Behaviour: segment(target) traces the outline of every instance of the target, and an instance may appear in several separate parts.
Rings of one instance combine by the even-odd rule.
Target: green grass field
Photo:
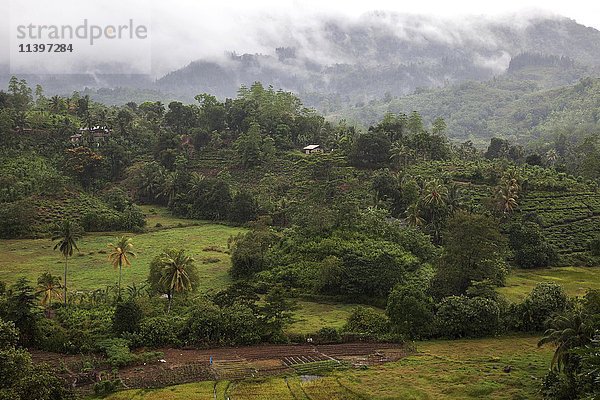
[[[395,362],[369,368],[365,370],[354,369],[336,372],[321,378],[308,381],[295,377],[278,377],[259,380],[246,380],[232,383],[220,382],[217,386],[227,390],[218,390],[217,399],[245,399],[260,400],[283,399],[347,400],[360,399],[447,400],[470,399],[538,399],[541,379],[547,370],[553,349],[549,347],[537,348],[537,338],[528,336],[512,336],[508,337],[466,340],[421,342],[417,344],[418,353]],[[190,400],[211,398],[214,382],[200,382],[151,391],[135,390],[123,392],[110,396],[108,400]],[[503,371],[510,365],[510,372]]]
[[[288,329],[289,332],[306,334],[315,332],[324,327],[342,328],[345,323],[347,318],[351,313],[356,304],[325,303],[321,303],[306,301],[298,301],[297,305],[300,308],[294,312],[294,316],[295,322],[290,325]]]
[[[242,231],[243,229],[198,221],[186,220],[171,217],[163,210],[157,209],[156,213],[148,216],[149,232],[140,234],[130,234],[137,257],[132,259],[132,267],[123,269],[123,286],[133,283],[141,283],[146,280],[150,261],[166,247],[184,248],[195,258],[201,279],[200,290],[217,289],[223,288],[230,281],[227,272],[230,265],[230,258],[227,252],[227,241],[229,237]],[[25,276],[33,282],[45,271],[59,276],[63,274],[64,260],[59,252],[53,250],[53,243],[48,239],[0,240],[0,279],[10,284],[14,282],[18,277]],[[79,250],[69,260],[68,284],[70,290],[87,290],[101,288],[115,283],[119,277],[108,260],[109,243],[114,242],[116,236],[123,233],[92,233],[84,236],[78,243]],[[160,229],[154,227],[158,221],[163,225]]]
[[[570,296],[579,296],[584,295],[587,289],[600,289],[600,267],[556,267],[552,268],[548,268],[528,270],[520,269],[514,269],[507,279],[506,286],[498,289],[498,291],[512,301],[522,301],[535,285],[541,282],[553,282],[561,285]]]

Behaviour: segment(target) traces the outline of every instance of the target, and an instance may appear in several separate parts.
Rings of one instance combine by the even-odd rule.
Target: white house
[[[306,153],[304,154],[322,153],[323,151],[323,149],[317,144],[311,144],[313,145],[309,145],[303,148],[303,151]]]

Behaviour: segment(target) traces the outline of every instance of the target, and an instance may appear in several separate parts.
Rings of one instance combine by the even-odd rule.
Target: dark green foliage
[[[346,332],[373,335],[381,335],[386,333],[389,329],[388,320],[384,314],[368,307],[358,306],[353,309],[351,314],[350,314],[342,331]]]
[[[245,223],[253,220],[257,217],[258,213],[258,205],[253,197],[250,192],[244,191],[239,191],[233,198],[231,206],[230,215],[229,219],[234,222],[239,223]]]
[[[504,237],[500,234],[497,221],[482,215],[459,213],[450,219],[444,241],[444,249],[438,265],[438,269],[432,282],[430,290],[437,299],[447,296],[464,294],[471,283],[477,281],[489,280],[497,285],[502,285],[507,271],[504,263],[505,241]]]
[[[342,339],[340,333],[337,329],[329,327],[323,327],[316,333],[316,337],[313,337],[313,340],[315,340],[319,343],[340,343]]]
[[[282,285],[276,285],[270,289],[264,299],[264,305],[260,306],[261,322],[264,332],[264,337],[272,341],[279,341],[283,336],[284,328],[293,321],[293,312],[296,308],[296,304],[294,300],[290,298],[290,295]]]
[[[264,327],[255,313],[249,308],[243,305],[236,305],[222,309],[210,303],[197,303],[194,308],[187,321],[184,330],[184,335],[186,343],[198,346],[219,345],[246,345],[258,343],[261,339],[261,333],[264,332]]]
[[[258,272],[262,271],[266,266],[265,256],[268,249],[275,241],[275,237],[273,233],[268,230],[254,230],[245,234],[241,234],[234,238],[231,253],[231,260],[232,266],[230,270],[231,277],[238,278],[249,277]]]
[[[6,349],[8,348],[15,347],[17,343],[18,337],[19,332],[15,325],[12,321],[5,321],[0,318],[0,350]]]
[[[548,318],[565,310],[569,305],[567,297],[562,287],[553,283],[539,283],[531,292],[521,304],[515,305],[512,312],[516,319],[515,324],[515,328],[525,331],[542,331]]]
[[[546,267],[551,265],[556,261],[557,257],[555,250],[545,239],[542,231],[539,225],[533,222],[523,222],[513,224],[509,229],[509,242],[511,250],[514,252],[514,260],[517,266],[524,268],[531,268]]]
[[[40,310],[37,306],[37,303],[33,288],[25,278],[20,278],[15,284],[10,287],[6,305],[6,313],[3,318],[13,322],[19,331],[19,340],[21,345],[28,346],[35,344],[37,337],[37,324],[41,316]]]
[[[140,323],[143,317],[141,308],[138,305],[134,300],[126,300],[128,301],[118,302],[116,306],[113,318],[113,330],[118,335],[125,333],[133,333],[138,331]]]
[[[389,163],[389,155],[391,143],[386,135],[372,132],[362,134],[355,139],[348,157],[352,165],[364,168],[379,168],[384,166]]]
[[[232,199],[231,191],[229,185],[221,179],[205,179],[192,194],[188,217],[195,218],[215,220],[223,220],[227,218],[230,211]]]
[[[26,200],[22,200],[11,203],[3,203],[0,209],[0,238],[5,239],[9,239],[27,236],[32,233],[32,226],[35,221],[35,211],[30,202]]]
[[[402,334],[414,339],[419,338],[426,337],[432,333],[433,313],[434,306],[433,300],[426,292],[425,288],[414,285],[396,285],[388,297],[386,312],[393,330],[398,333]]]
[[[31,356],[26,350],[14,348],[15,344],[19,340],[17,331],[13,325],[0,320],[0,398],[8,400],[27,400],[31,399],[42,400],[58,400],[75,399],[75,396],[63,380],[54,375],[50,367],[43,364],[32,365]]]
[[[600,235],[599,235],[589,241],[588,246],[588,247],[590,251],[593,256],[600,256]]]
[[[167,316],[160,316],[144,319],[140,324],[138,338],[139,345],[157,348],[157,347],[172,346],[178,347],[182,344],[181,339],[183,336],[183,332],[186,321],[185,317],[177,315],[169,315]]]
[[[451,296],[442,299],[438,307],[435,317],[435,328],[439,336],[451,338],[470,337],[479,337],[493,335],[497,333],[500,327],[500,310],[497,303],[490,299],[478,297],[471,298],[463,296]]]

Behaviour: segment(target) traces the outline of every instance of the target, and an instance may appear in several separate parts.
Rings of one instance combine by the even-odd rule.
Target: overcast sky
[[[14,53],[18,42],[14,41],[15,20],[44,24],[73,23],[88,18],[96,23],[122,23],[124,19],[133,18],[144,23],[151,20],[151,52],[152,74],[156,76],[180,67],[195,59],[222,56],[225,51],[250,52],[261,52],[274,43],[273,39],[288,31],[300,28],[309,29],[316,15],[356,18],[374,11],[389,11],[399,13],[420,14],[436,18],[451,19],[453,25],[460,26],[463,16],[497,18],[518,22],[523,16],[556,15],[569,17],[585,25],[600,29],[600,1],[565,0],[498,0],[494,1],[468,0],[419,0],[415,1],[377,0],[246,0],[239,1],[223,0],[216,1],[196,0],[52,0],[0,0],[0,26],[6,27],[0,39],[0,61],[7,63],[10,48],[13,58],[20,55]],[[127,48],[126,43],[114,43],[107,47],[98,46],[86,49],[78,45],[78,54],[88,59],[99,56],[109,62],[117,58],[127,64],[146,65],[148,50],[144,43]],[[61,65],[72,65],[74,56],[31,56],[24,64],[44,66]],[[11,13],[5,12],[10,2]],[[111,58],[110,51],[119,55]]]

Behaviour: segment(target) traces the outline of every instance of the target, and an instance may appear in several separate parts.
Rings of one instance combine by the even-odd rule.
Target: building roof
[[[316,144],[312,144],[314,145],[309,145],[303,148],[303,150],[313,150],[320,147],[320,145]]]

